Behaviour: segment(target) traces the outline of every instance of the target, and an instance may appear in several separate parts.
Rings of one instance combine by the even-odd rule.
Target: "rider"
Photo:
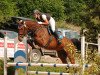
[[[48,26],[46,25],[49,25],[55,37],[57,38],[58,42],[59,43],[60,43],[58,35],[56,31],[55,30],[55,21],[50,15],[43,13],[42,13],[38,10],[34,10],[33,15],[36,19],[38,22],[38,24],[44,25]]]

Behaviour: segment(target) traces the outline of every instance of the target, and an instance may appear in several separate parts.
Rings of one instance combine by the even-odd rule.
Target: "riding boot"
[[[59,34],[58,36],[57,32],[55,32],[53,33],[55,37],[57,40],[58,44],[61,44],[61,42],[59,38]]]

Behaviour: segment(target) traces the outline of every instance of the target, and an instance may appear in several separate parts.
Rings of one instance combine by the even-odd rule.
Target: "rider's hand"
[[[38,24],[42,24],[42,22],[38,22]]]

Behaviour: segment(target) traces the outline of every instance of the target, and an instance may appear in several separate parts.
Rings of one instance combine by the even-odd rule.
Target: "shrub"
[[[0,60],[0,75],[3,75],[3,71],[4,73],[3,68],[3,62],[4,61]]]
[[[8,67],[7,70],[7,75],[14,75],[15,74],[15,70],[14,67],[10,66],[12,67]],[[4,69],[3,66],[4,68],[4,63],[1,59],[0,61],[0,75],[4,75]]]

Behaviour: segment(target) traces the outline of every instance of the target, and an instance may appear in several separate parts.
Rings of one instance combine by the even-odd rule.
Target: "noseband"
[[[19,22],[18,29],[20,30],[19,34],[20,36],[24,36],[25,35],[27,30],[26,31],[27,28],[25,22],[25,21],[20,20]],[[22,30],[22,34],[21,32]]]

